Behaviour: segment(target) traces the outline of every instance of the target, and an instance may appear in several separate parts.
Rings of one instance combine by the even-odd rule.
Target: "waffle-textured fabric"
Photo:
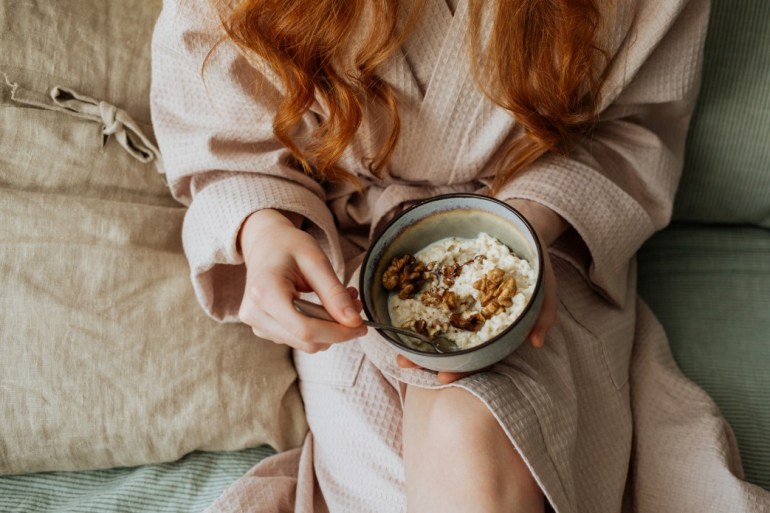
[[[682,165],[683,146],[697,91],[709,7],[707,0],[637,1],[606,8],[600,42],[610,58],[600,117],[592,137],[566,157],[546,156],[499,191],[498,199],[526,198],[545,204],[569,222],[571,229],[550,249],[559,287],[558,320],[542,350],[524,346],[495,367],[453,383],[473,394],[488,407],[524,459],[556,512],[613,512],[629,506],[638,511],[753,511],[770,506],[766,492],[744,481],[732,433],[707,395],[677,371],[660,325],[636,295],[635,252],[650,235],[667,224]],[[365,164],[384,134],[378,105],[368,105],[368,115],[341,163],[363,181],[363,191],[337,184],[319,184],[293,167],[289,152],[272,135],[271,124],[282,85],[260,59],[223,41],[210,55],[202,78],[203,59],[223,36],[218,17],[228,15],[227,7],[211,8],[200,2],[167,2],[156,27],[153,43],[153,119],[173,195],[189,205],[183,236],[198,299],[209,314],[224,321],[236,321],[246,273],[236,246],[238,228],[251,211],[275,207],[301,214],[342,278],[355,284],[360,255],[368,241],[353,235],[367,229],[371,237],[390,217],[411,202],[445,192],[488,192],[487,185],[508,144],[521,133],[512,117],[485,97],[474,81],[467,58],[468,4],[460,1],[453,13],[444,0],[428,0],[421,18],[405,45],[382,66],[381,75],[397,91],[403,131],[383,177],[372,176]],[[311,433],[302,449],[281,453],[255,467],[213,504],[210,511],[384,512],[406,510],[401,453],[401,402],[405,386],[440,387],[433,372],[396,367],[394,353],[373,331],[367,336],[314,355],[294,353]],[[295,130],[296,141],[308,136],[327,112],[317,101]]]

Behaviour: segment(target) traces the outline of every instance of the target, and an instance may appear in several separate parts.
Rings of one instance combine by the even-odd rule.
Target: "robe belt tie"
[[[110,138],[114,138],[127,153],[142,163],[153,163],[159,173],[164,174],[159,149],[143,131],[135,120],[125,111],[108,102],[100,101],[62,86],[54,86],[47,95],[38,93],[22,88],[16,82],[11,82],[5,73],[0,72],[5,80],[5,85],[10,91],[10,101],[26,106],[68,114],[77,118],[101,124],[102,146],[106,145]]]

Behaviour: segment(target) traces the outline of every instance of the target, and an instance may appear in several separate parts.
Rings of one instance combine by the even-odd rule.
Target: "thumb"
[[[547,283],[541,310],[535,325],[531,331],[529,336],[531,344],[537,348],[544,346],[547,334],[551,327],[556,323],[557,317],[557,311],[555,285],[548,285]]]
[[[306,282],[317,295],[326,309],[338,323],[349,327],[359,327],[363,322],[355,303],[348,290],[337,277],[327,257],[322,253],[307,261],[300,261],[300,268]]]

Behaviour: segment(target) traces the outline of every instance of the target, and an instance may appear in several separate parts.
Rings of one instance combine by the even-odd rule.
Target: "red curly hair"
[[[373,100],[384,106],[390,118],[390,133],[370,160],[369,168],[376,175],[383,169],[398,140],[400,127],[396,93],[377,74],[378,68],[404,40],[420,15],[424,0],[414,0],[406,13],[402,0],[243,0],[222,23],[230,39],[247,51],[256,52],[281,79],[285,94],[275,114],[273,125],[274,133],[292,152],[307,174],[323,180],[357,183],[357,178],[337,164],[345,149],[352,141],[362,121],[365,102]],[[480,34],[480,23],[485,1],[469,0],[471,60],[478,85],[491,100],[511,113],[525,134],[513,143],[494,179],[493,190],[499,189],[508,179],[547,152],[565,153],[590,130],[595,118],[603,74],[597,72],[603,53],[596,43],[601,17],[596,0],[497,0],[492,3],[494,21],[491,34]],[[328,117],[321,122],[309,143],[300,147],[290,136],[291,131],[317,98],[328,107]],[[365,34],[367,39],[350,61],[352,34],[357,31],[365,9],[369,9],[369,19],[378,19]]]

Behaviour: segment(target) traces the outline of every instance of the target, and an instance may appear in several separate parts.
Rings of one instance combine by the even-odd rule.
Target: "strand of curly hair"
[[[424,0],[415,0],[406,12],[402,0],[243,0],[222,23],[229,38],[245,50],[257,53],[279,77],[285,93],[272,121],[275,136],[289,148],[305,172],[321,180],[358,182],[354,175],[337,164],[361,125],[367,100],[382,104],[390,119],[389,134],[368,161],[369,170],[378,176],[398,142],[400,126],[396,93],[377,73],[378,67],[401,45],[420,16]],[[547,152],[566,154],[580,138],[585,136],[594,124],[602,79],[599,62],[604,55],[595,40],[602,21],[596,0],[495,0],[492,9],[493,20],[491,34],[482,34],[480,28],[485,11],[484,0],[469,0],[471,62],[477,84],[493,102],[510,112],[525,134],[512,144],[494,178],[493,191]],[[317,98],[327,106],[328,116],[321,121],[310,142],[300,146],[289,134]],[[365,44],[359,46],[351,61],[349,44],[364,14],[377,21],[370,26]]]

